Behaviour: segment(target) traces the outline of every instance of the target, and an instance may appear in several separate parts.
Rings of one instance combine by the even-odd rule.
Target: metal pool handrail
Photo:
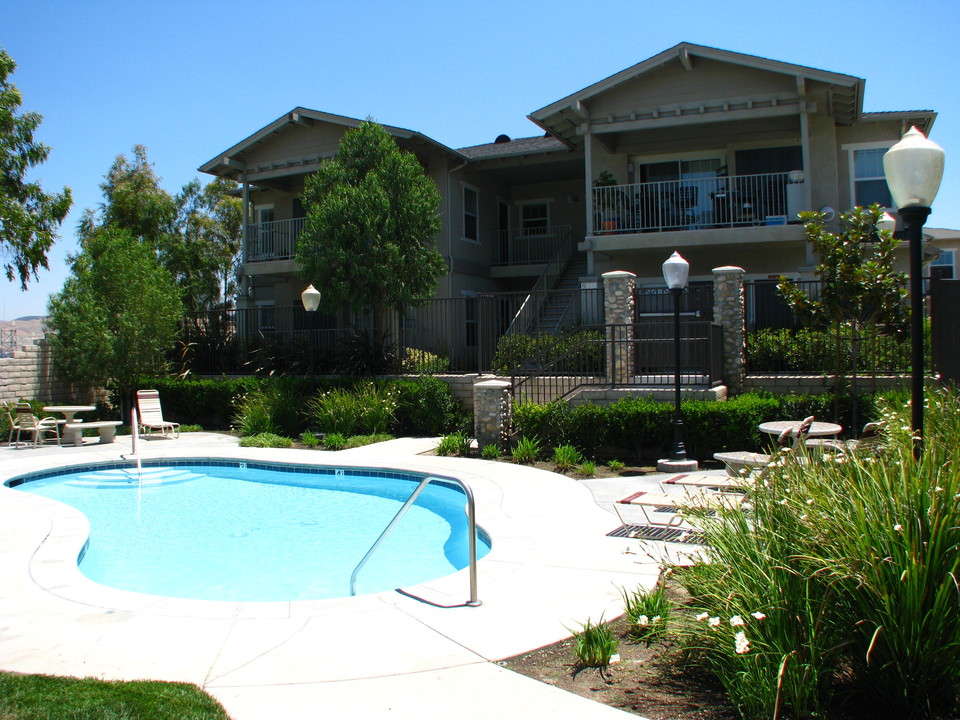
[[[451,478],[440,478],[433,476],[427,476],[420,482],[416,488],[352,572],[350,580],[350,595],[354,596],[357,575],[372,555],[430,482],[437,480],[455,482],[460,486],[467,498],[468,533],[469,553],[469,569],[470,597],[465,605],[475,607],[482,605],[477,596],[476,521],[475,514],[475,500],[471,489],[464,482]]]

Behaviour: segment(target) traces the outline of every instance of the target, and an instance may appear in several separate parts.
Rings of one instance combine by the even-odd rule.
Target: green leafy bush
[[[541,451],[539,440],[536,438],[521,436],[512,452],[512,462],[519,464],[529,464],[534,462],[539,458]]]
[[[381,433],[389,429],[392,425],[397,404],[396,395],[388,385],[378,384],[371,381],[364,381],[356,386],[354,390],[337,388],[319,393],[306,402],[307,413],[322,431],[346,435]]]
[[[437,455],[444,456],[454,455],[464,457],[470,455],[471,443],[471,439],[464,431],[458,431],[442,438],[435,451]]]
[[[794,329],[760,329],[749,334],[747,340],[747,364],[751,372],[783,372],[834,373],[837,366],[835,334],[831,331],[806,328]],[[906,334],[894,335],[881,335],[874,332],[860,339],[857,348],[857,369],[859,373],[882,372],[904,372],[910,369],[910,347]],[[848,372],[853,366],[853,339],[848,325],[841,329],[841,348],[840,366]]]
[[[442,373],[448,369],[450,363],[449,358],[422,349],[412,348],[406,348],[404,359],[402,363],[402,372],[407,373],[427,374],[436,373]]]
[[[311,431],[304,431],[300,436],[300,442],[310,448],[316,448],[321,444],[321,440]]]
[[[581,454],[573,445],[562,445],[554,448],[553,458],[552,459],[554,464],[558,470],[563,471],[569,470],[575,467],[583,459]]]
[[[626,467],[625,463],[616,459],[608,461],[607,465],[611,471],[618,473]]]
[[[282,448],[287,448],[292,447],[293,443],[292,438],[284,437],[268,432],[265,432],[254,435],[240,438],[240,447]]]
[[[666,595],[664,586],[660,584],[653,590],[648,592],[640,589],[631,592],[621,587],[621,595],[624,601],[624,611],[629,623],[628,634],[632,639],[643,642],[649,645],[653,641],[662,637],[666,631],[671,609]]]
[[[341,450],[345,448],[347,443],[347,440],[345,436],[339,433],[328,433],[323,439],[323,445],[326,450],[335,451]]]
[[[242,438],[257,436],[264,433],[275,433],[278,427],[273,423],[270,399],[262,388],[258,388],[239,399],[233,421],[234,426]]]
[[[394,439],[393,436],[387,433],[372,433],[374,434],[357,435],[347,438],[343,449],[355,448],[386,441]]]
[[[499,341],[492,362],[493,369],[498,373],[507,374],[520,370],[528,370],[532,368],[549,368],[557,372],[577,372],[587,370],[602,371],[604,358],[603,351],[603,334],[595,330],[585,330],[565,335],[504,335]]]
[[[487,460],[497,460],[500,455],[500,450],[497,445],[491,443],[484,446],[481,451],[481,458]]]
[[[580,631],[573,631],[574,645],[574,650],[578,663],[582,667],[593,667],[604,668],[608,666],[613,655],[617,652],[618,644],[609,626],[603,623],[602,617],[600,623],[594,624],[588,619],[581,627]]]
[[[429,376],[423,376],[413,379],[399,379],[390,383],[397,393],[397,405],[395,413],[395,432],[399,435],[425,436],[429,437],[441,435],[454,431],[464,424],[464,412],[444,381]]]
[[[596,470],[596,464],[592,461],[585,461],[577,467],[576,470],[577,475],[584,477],[594,477]]]

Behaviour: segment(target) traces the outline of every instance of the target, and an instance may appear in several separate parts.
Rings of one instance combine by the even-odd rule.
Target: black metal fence
[[[674,312],[675,300],[669,288],[663,287],[637,287],[634,292],[635,306],[635,311],[638,318],[644,316],[672,316]],[[691,283],[680,296],[680,310],[686,316],[708,321],[713,321],[713,283]]]
[[[531,338],[522,357],[524,362],[514,362],[511,371],[514,398],[543,403],[559,398],[566,399],[585,387],[654,387],[673,386],[678,369],[683,386],[709,387],[723,382],[723,355],[722,326],[708,321],[683,319],[680,331],[680,368],[676,366],[675,330],[673,321],[645,318],[634,324],[583,326],[576,334],[558,337],[543,336]]]
[[[792,373],[799,374],[832,373],[839,367],[848,372],[854,370],[866,373],[895,373],[910,370],[909,334],[875,327],[855,333],[849,324],[834,328],[804,328],[777,290],[778,280],[745,282],[744,294],[747,334],[746,363],[748,373]],[[819,297],[822,287],[821,281],[793,281],[813,301]]]

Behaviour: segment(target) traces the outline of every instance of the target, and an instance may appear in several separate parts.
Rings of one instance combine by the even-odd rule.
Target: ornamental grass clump
[[[621,587],[620,592],[624,602],[624,611],[629,624],[628,635],[632,640],[643,642],[647,645],[654,641],[663,637],[666,631],[671,607],[663,585],[658,585],[653,591],[647,591],[640,589],[631,592]]]
[[[511,454],[512,462],[519,464],[530,464],[534,462],[538,459],[541,452],[540,442],[537,438],[522,436],[518,441]]]
[[[929,397],[924,450],[918,462],[914,460],[908,407],[894,401],[882,409],[888,436],[882,452],[853,450],[841,455],[803,457],[787,451],[768,469],[752,490],[750,514],[723,508],[713,517],[700,513],[693,521],[704,530],[706,561],[676,572],[690,594],[694,617],[683,624],[680,641],[689,659],[715,673],[744,717],[807,717],[826,714],[838,689],[875,714],[901,718],[932,718],[956,713],[960,683],[960,473],[952,456],[960,443],[960,406],[956,394],[940,391]]]
[[[618,648],[618,644],[609,626],[603,623],[602,617],[599,623],[593,624],[588,618],[579,631],[572,631],[574,642],[574,650],[578,663],[582,667],[606,668],[610,663]]]
[[[572,469],[578,465],[583,459],[581,454],[573,445],[561,445],[554,448],[553,462],[557,470],[564,471]]]

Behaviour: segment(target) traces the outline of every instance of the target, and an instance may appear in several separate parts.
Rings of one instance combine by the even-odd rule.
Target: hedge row
[[[283,411],[276,420],[280,429],[293,438],[308,428],[309,420],[304,414],[307,400],[320,392],[340,388],[351,389],[362,380],[350,377],[299,377],[289,376],[269,378],[250,377],[207,379],[149,378],[141,380],[141,386],[155,388],[160,392],[165,417],[183,424],[197,424],[212,430],[230,428],[242,399],[250,393],[268,388],[285,398]],[[438,435],[453,431],[464,424],[463,412],[446,383],[433,377],[421,377],[379,381],[397,391],[398,403],[394,433],[404,435]]]
[[[664,457],[673,439],[673,403],[657,402],[648,398],[626,398],[606,407],[587,403],[572,406],[559,402],[542,405],[530,403],[516,405],[512,413],[518,436],[537,437],[546,449],[571,444],[590,458],[633,456],[636,460]],[[725,450],[762,450],[770,438],[761,436],[758,426],[763,422],[787,419],[800,419],[812,415],[822,420],[833,421],[835,399],[839,406],[838,422],[848,429],[853,425],[853,400],[851,396],[815,395],[774,395],[766,393],[742,394],[725,402],[685,401],[681,403],[684,442],[688,457],[700,460],[711,460],[713,453]],[[876,418],[875,395],[858,397],[856,424],[860,426]]]

